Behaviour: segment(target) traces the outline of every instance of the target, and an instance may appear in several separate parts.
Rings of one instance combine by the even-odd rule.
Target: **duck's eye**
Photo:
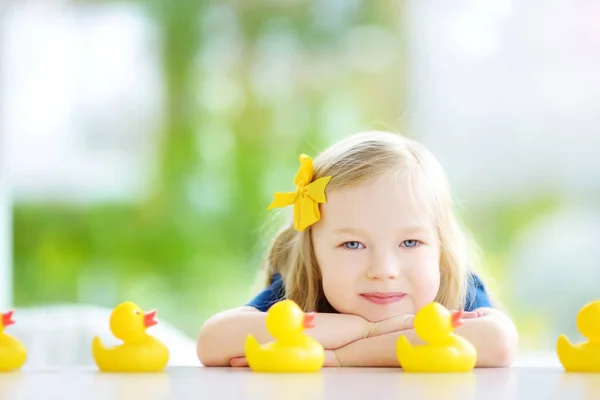
[[[141,313],[137,310],[133,312],[137,315],[141,315]]]

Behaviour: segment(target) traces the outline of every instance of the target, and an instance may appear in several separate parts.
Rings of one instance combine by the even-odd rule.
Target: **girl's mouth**
[[[389,304],[397,302],[403,299],[406,295],[405,293],[397,292],[384,292],[386,293],[379,292],[374,293],[362,293],[361,296],[367,300],[375,304]]]

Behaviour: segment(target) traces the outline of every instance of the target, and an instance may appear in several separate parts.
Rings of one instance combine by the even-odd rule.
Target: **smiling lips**
[[[406,293],[396,292],[387,292],[385,293],[362,293],[361,296],[371,302],[375,304],[389,304],[397,302],[404,298],[406,295]]]

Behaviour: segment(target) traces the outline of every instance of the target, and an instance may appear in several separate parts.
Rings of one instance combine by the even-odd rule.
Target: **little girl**
[[[398,366],[396,343],[401,331],[414,345],[422,343],[414,332],[412,323],[415,312],[434,300],[452,310],[464,310],[463,324],[454,331],[469,340],[478,350],[478,367],[498,367],[511,365],[517,350],[517,333],[512,321],[495,307],[483,284],[471,268],[469,242],[455,215],[446,176],[440,165],[426,149],[414,141],[392,133],[367,132],[344,139],[326,150],[313,161],[306,154],[300,157],[301,166],[294,180],[296,191],[291,193],[276,193],[271,208],[293,205],[293,219],[274,239],[268,255],[268,283],[266,288],[245,306],[217,314],[208,320],[200,330],[197,348],[199,360],[206,366],[248,366],[243,355],[246,335],[252,334],[262,343],[272,340],[265,327],[265,314],[271,305],[285,298],[293,300],[305,311],[317,311],[315,328],[304,331],[320,342],[326,350],[326,366]]]

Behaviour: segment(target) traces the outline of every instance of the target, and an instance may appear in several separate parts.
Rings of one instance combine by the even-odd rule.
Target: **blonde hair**
[[[446,176],[440,164],[426,148],[415,141],[397,134],[385,132],[367,132],[351,136],[333,145],[316,157],[313,162],[315,173],[313,180],[326,176],[333,176],[325,192],[359,184],[389,171],[408,172],[411,179],[430,195],[429,201],[437,226],[440,244],[440,287],[435,300],[450,309],[463,309],[466,301],[466,291],[471,274],[471,261],[476,249],[467,232],[460,224],[455,210]],[[275,273],[280,273],[284,281],[286,298],[293,300],[305,311],[335,312],[325,297],[321,282],[321,277],[312,242],[312,231],[310,227],[302,232],[295,231],[291,219],[273,240],[266,260],[269,282]]]

